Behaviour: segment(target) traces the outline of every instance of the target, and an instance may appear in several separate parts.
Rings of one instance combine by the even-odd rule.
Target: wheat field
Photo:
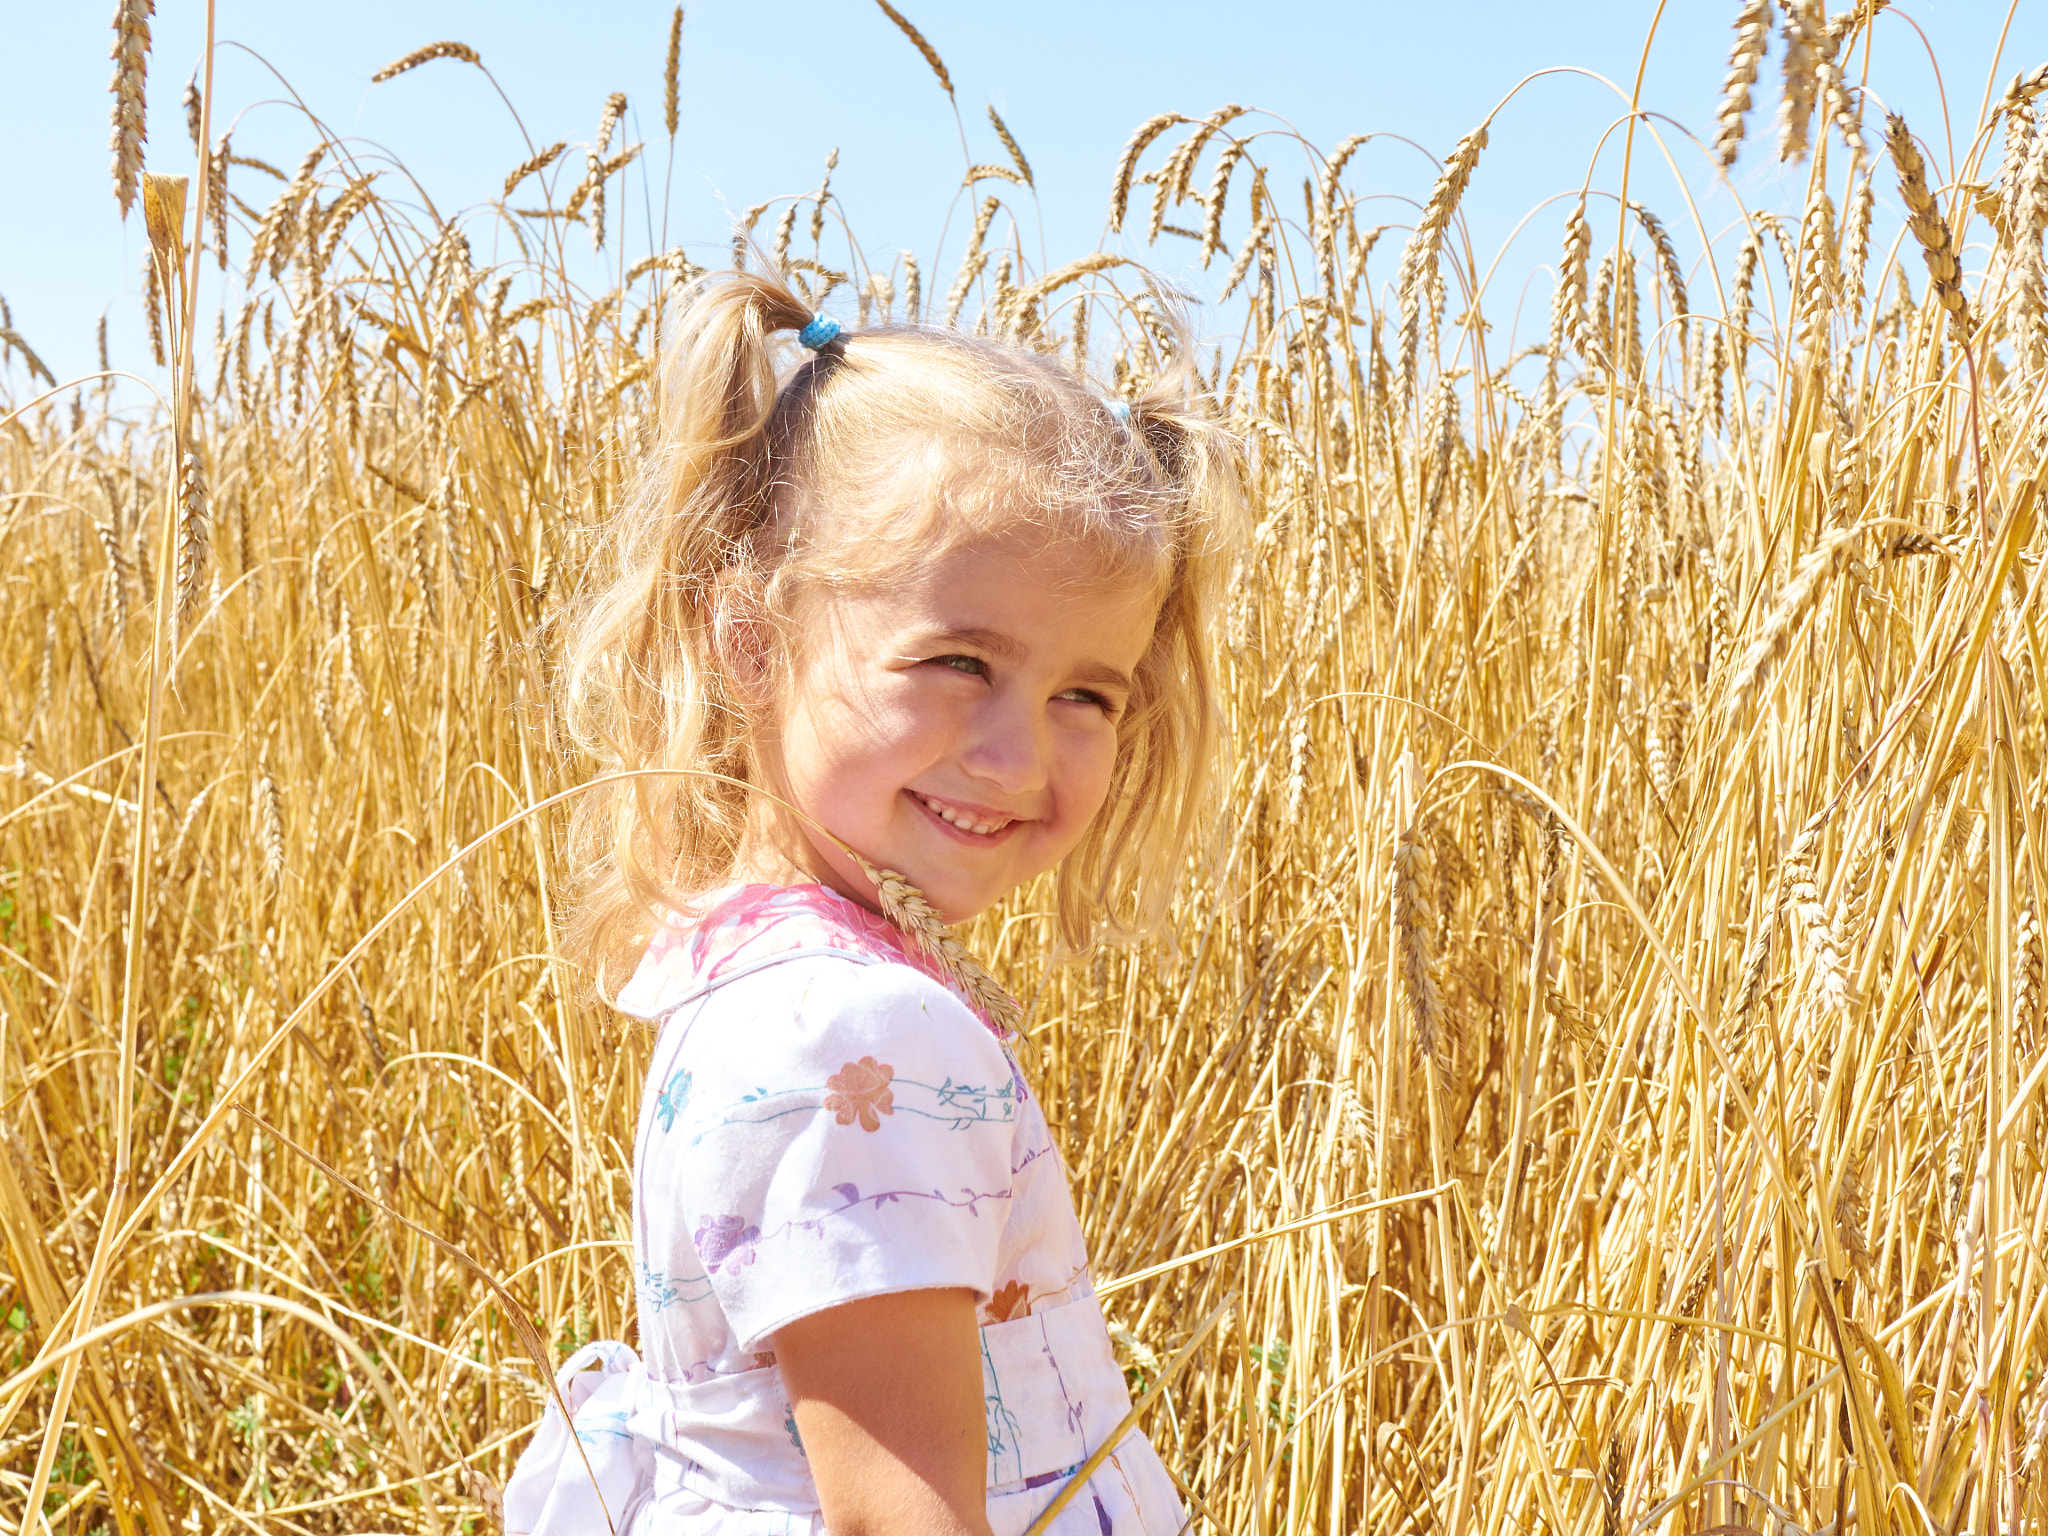
[[[1550,310],[1514,337],[1459,212],[1489,139],[1476,127],[1399,222],[1365,228],[1350,141],[1321,153],[1255,110],[1146,120],[1118,162],[1108,244],[1045,270],[1026,260],[1016,214],[1035,195],[1025,145],[965,108],[973,238],[944,273],[861,248],[829,184],[752,208],[729,260],[776,260],[846,322],[905,316],[1017,337],[1130,389],[1161,363],[1145,255],[1210,262],[1208,378],[1244,449],[1256,529],[1222,617],[1230,755],[1220,819],[1158,936],[1062,961],[1041,893],[1027,890],[965,935],[1026,1006],[1024,1062],[1063,1141],[1123,1360],[1200,1531],[1430,1534],[2039,1532],[2048,1518],[2048,1167],[2044,1167],[2042,562],[2048,69],[2018,76],[1947,165],[1875,105],[1874,7],[1740,0],[1726,97],[1695,137],[1647,114],[1626,124],[1707,187],[1734,158],[1782,157],[1805,201],[1713,229],[1606,184],[1539,216],[1557,253]],[[195,91],[189,186],[142,173],[147,0],[117,14],[116,190],[151,227],[156,345],[145,396],[100,376],[59,384],[8,326],[0,459],[0,1514],[19,1531],[480,1531],[564,1351],[630,1328],[629,1150],[647,1036],[553,956],[569,892],[563,799],[586,777],[551,702],[564,614],[654,411],[660,326],[702,269],[681,251],[634,251],[616,209],[650,172],[608,102],[588,143],[538,149],[492,202],[442,222],[392,198],[315,117],[296,168],[240,155]],[[380,74],[484,67],[464,44],[441,43]],[[892,10],[948,95],[944,60]]]

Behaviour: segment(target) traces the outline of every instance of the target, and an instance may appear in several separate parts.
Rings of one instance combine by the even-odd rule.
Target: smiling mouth
[[[993,838],[1017,823],[1015,817],[990,817],[960,808],[914,790],[908,792],[923,808],[955,830],[974,837]]]

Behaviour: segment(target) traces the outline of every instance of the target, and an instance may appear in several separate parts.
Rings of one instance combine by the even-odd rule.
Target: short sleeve
[[[983,1025],[950,992],[909,966],[816,955],[777,964],[719,989],[691,1022],[679,1060],[688,1089],[669,1098],[665,1129],[659,1100],[645,1170],[681,1204],[681,1226],[741,1349],[759,1349],[785,1323],[845,1302],[905,1290],[964,1286],[986,1303],[995,1285],[998,1243],[1012,1202],[1012,1156],[1021,1098],[1009,1058]]]

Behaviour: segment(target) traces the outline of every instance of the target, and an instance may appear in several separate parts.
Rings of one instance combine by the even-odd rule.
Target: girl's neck
[[[814,885],[828,889],[872,911],[879,911],[872,889],[854,889],[797,829],[787,826],[787,818],[777,815],[774,807],[756,803],[728,875],[731,883],[792,887]]]

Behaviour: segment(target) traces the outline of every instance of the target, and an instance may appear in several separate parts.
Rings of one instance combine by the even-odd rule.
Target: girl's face
[[[903,873],[952,922],[964,921],[1059,862],[1083,838],[1107,795],[1116,756],[1118,720],[1129,704],[1133,675],[1151,642],[1160,602],[1151,582],[1107,583],[1093,561],[1039,538],[1000,538],[965,545],[884,590],[819,597],[806,624],[806,653],[794,670],[776,729],[762,743],[763,768],[776,791],[879,867]],[[773,816],[783,824],[749,837],[739,860],[742,878],[815,880],[873,907],[874,888],[842,850],[797,818]]]

